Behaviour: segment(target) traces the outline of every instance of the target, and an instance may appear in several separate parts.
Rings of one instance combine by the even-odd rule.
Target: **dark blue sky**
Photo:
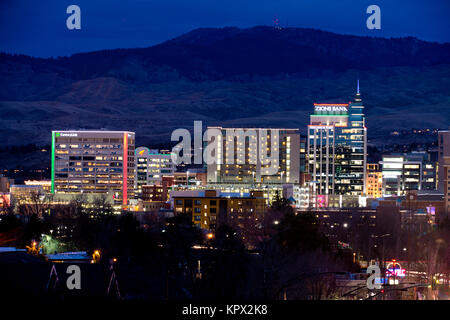
[[[429,41],[450,42],[450,0],[444,0],[204,0],[41,0],[0,0],[0,52],[19,53],[43,57],[66,55],[79,52],[116,48],[147,47],[175,37],[198,27],[221,27],[226,26],[249,27],[257,25],[272,25],[275,15],[280,19],[280,26],[317,28],[339,33],[388,37],[413,36]],[[81,6],[81,30],[67,30],[66,25],[66,7],[72,4]],[[371,3],[381,7],[381,30],[367,30],[366,25],[366,9]]]

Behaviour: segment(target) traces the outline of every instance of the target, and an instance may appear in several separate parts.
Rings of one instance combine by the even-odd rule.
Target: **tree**
[[[157,248],[156,240],[152,233],[144,231],[135,217],[132,213],[126,213],[116,217],[116,224],[117,222],[116,231],[111,236],[111,246],[109,249],[107,254],[113,257],[124,257],[137,259],[135,260],[143,263],[149,261],[151,256]]]
[[[17,218],[13,212],[9,212],[9,213],[1,215],[0,222],[0,246],[16,246],[21,243],[21,239],[23,235],[23,224],[21,220]]]
[[[263,223],[262,223],[264,238],[268,239],[274,235],[278,232],[278,225],[285,216],[289,214],[294,214],[294,209],[290,205],[288,200],[279,196],[278,192],[277,192],[269,208],[265,214],[264,213]]]
[[[108,200],[108,198],[106,194],[100,194],[93,199],[93,201],[88,204],[85,210],[85,211],[90,217],[95,218],[101,217],[107,215],[111,215],[113,214],[113,210],[112,205]]]
[[[235,229],[228,225],[224,224],[220,225],[216,231],[214,240],[212,242],[212,246],[220,250],[231,251],[243,251],[245,248]]]
[[[38,217],[43,217],[48,214],[53,199],[53,195],[44,193],[41,189],[37,190],[33,190],[28,193],[17,196],[16,202],[16,206],[19,214],[25,217],[29,217],[35,215]]]
[[[81,193],[76,195],[75,195],[70,202],[68,207],[69,215],[71,218],[75,218],[81,216],[85,211],[86,206],[88,203],[86,194]]]
[[[36,214],[32,214],[28,221],[24,226],[24,232],[22,240],[23,240],[25,244],[29,244],[33,241],[40,241],[41,237],[42,234],[47,233],[49,229],[48,228],[49,226],[40,218]]]
[[[183,213],[167,219],[166,222],[166,226],[162,238],[162,242],[165,249],[168,253],[170,258],[174,262],[186,262],[189,258],[191,249],[194,244],[202,244],[204,239],[201,230],[193,224],[191,216]]]
[[[161,239],[163,248],[163,254],[166,270],[166,298],[174,296],[174,292],[189,292],[185,286],[192,286],[196,269],[197,260],[193,257],[192,246],[196,244],[203,244],[204,238],[201,229],[194,225],[190,214],[183,213],[167,219],[165,228],[162,231],[162,235]],[[175,290],[175,285],[181,290]]]
[[[234,297],[237,299],[247,299],[252,297],[253,291],[253,287],[251,281],[251,276],[255,271],[252,257],[245,249],[245,247],[238,235],[237,231],[230,226],[223,224],[217,229],[215,237],[212,243],[214,249],[202,255],[202,277],[200,281],[197,281],[196,292],[199,299],[225,300]]]
[[[338,260],[331,250],[328,240],[320,231],[319,222],[313,214],[309,212],[296,213],[287,200],[276,196],[269,210],[265,220],[266,239],[261,245],[260,249],[263,268],[263,287],[265,299],[280,299],[284,298],[295,299],[321,299],[330,297],[337,290],[335,284],[335,274],[345,270],[345,266]]]

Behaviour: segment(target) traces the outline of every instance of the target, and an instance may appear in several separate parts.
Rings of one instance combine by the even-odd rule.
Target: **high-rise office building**
[[[413,152],[411,153],[383,155],[381,163],[382,167],[383,189],[383,195],[404,195],[407,191],[416,190],[436,190],[436,163],[430,160],[428,152]]]
[[[444,193],[445,207],[446,214],[450,213],[450,129],[443,131],[439,131],[438,136],[438,163],[439,168],[438,173],[438,184],[439,188],[438,189]]]
[[[230,128],[214,127],[210,127],[207,129],[216,129],[221,132],[220,141],[215,155],[216,159],[215,163],[207,164],[207,183],[229,183],[233,184],[246,183],[259,183],[268,184],[291,183],[300,184],[300,134],[298,129]],[[276,155],[272,163],[264,162],[260,157],[261,148],[265,148],[266,155],[272,156]],[[245,134],[253,133],[253,139],[247,137],[240,140],[230,132],[236,133],[240,130]],[[278,140],[271,141],[273,131],[277,131]],[[239,163],[238,159],[240,154],[245,155],[245,159]],[[267,145],[261,138],[267,134]],[[275,167],[276,172],[272,172],[271,168]],[[233,163],[230,163],[229,159],[233,159]],[[229,145],[233,145],[232,151]]]
[[[171,159],[171,155],[169,152],[163,153],[156,149],[151,149],[144,147],[140,147],[135,150],[136,176],[136,190],[138,194],[141,194],[143,184],[144,185],[160,185],[163,176],[173,175],[175,171],[175,166]]]
[[[354,101],[348,103],[314,104],[314,114],[310,116],[310,125],[308,125],[308,162],[311,179],[315,184],[317,194],[324,195],[332,194],[353,195],[366,195],[366,177],[367,131],[365,124],[364,108],[359,91],[359,82],[358,88]]]
[[[134,152],[135,144],[135,133],[124,131],[52,131],[52,152],[51,193],[103,193],[112,192],[116,204],[127,205],[129,199],[134,198],[135,170]]]

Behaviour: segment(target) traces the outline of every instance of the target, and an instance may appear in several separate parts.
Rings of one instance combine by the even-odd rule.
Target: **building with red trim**
[[[124,131],[52,131],[52,154],[51,193],[96,193],[101,194],[112,192],[115,205],[124,207],[128,204],[128,200],[134,198],[135,170],[134,150],[135,146],[135,133]]]

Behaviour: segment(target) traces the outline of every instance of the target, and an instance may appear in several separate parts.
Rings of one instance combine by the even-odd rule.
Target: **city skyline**
[[[0,303],[18,302],[34,312],[61,315],[96,304],[89,312],[125,307],[128,317],[141,303],[152,318],[157,310],[167,318],[225,317],[292,318],[280,314],[288,309],[298,316],[307,315],[299,301],[315,308],[315,315],[326,309],[325,300],[346,308],[347,313],[371,300],[386,301],[412,300],[409,306],[423,306],[419,300],[450,300],[450,77],[450,2],[442,0],[316,1],[197,0],[61,1],[53,0],[40,4],[28,0],[4,1],[0,6]],[[69,306],[60,314],[53,306]]]

